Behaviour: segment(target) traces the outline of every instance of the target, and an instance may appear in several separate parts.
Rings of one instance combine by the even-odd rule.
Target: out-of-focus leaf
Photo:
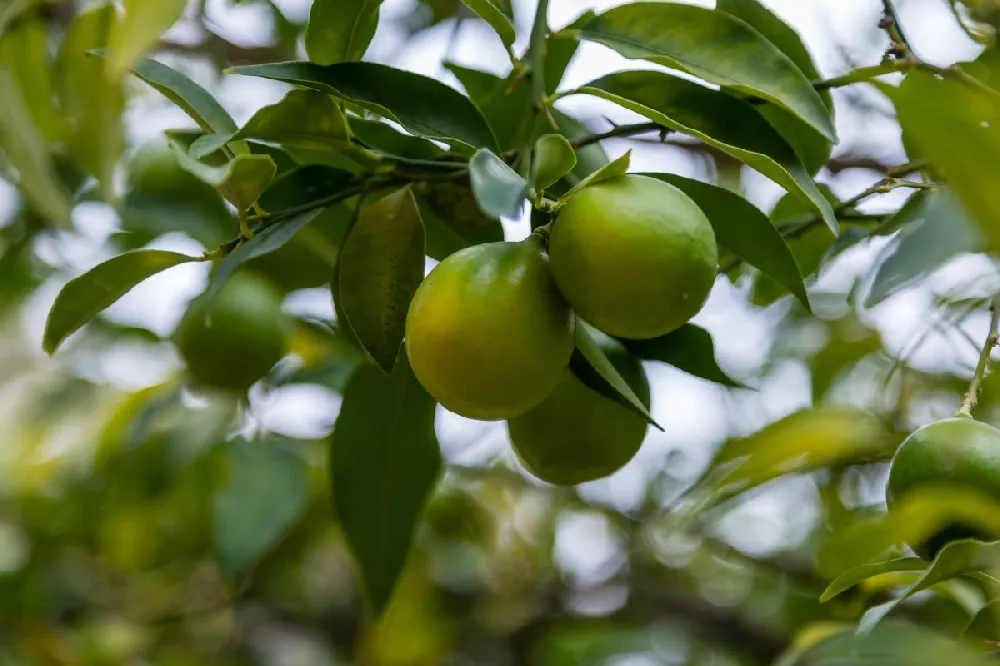
[[[54,86],[51,60],[48,47],[48,29],[43,21],[22,19],[6,31],[0,30],[0,68],[6,68],[9,74],[15,81],[31,118],[46,139],[51,142],[63,138],[64,122],[54,105]],[[4,100],[13,99],[7,95],[3,95]]]
[[[746,388],[743,384],[732,379],[720,368],[716,360],[713,339],[707,331],[693,324],[686,324],[677,330],[657,338],[642,340],[620,340],[631,353],[644,360],[666,363],[694,376],[726,386],[737,388]]]
[[[479,149],[469,162],[472,191],[481,210],[488,215],[497,218],[515,218],[519,216],[528,193],[528,183],[493,152],[487,149]]]
[[[924,628],[909,622],[897,622],[887,621],[868,634],[858,635],[853,631],[845,631],[811,648],[792,662],[782,662],[781,666],[891,666],[931,666],[942,664],[953,666],[986,666],[991,663],[990,658],[955,642],[954,637],[942,635],[936,628]]]
[[[322,65],[329,65],[341,62],[361,60],[376,32],[382,0],[313,0],[305,36],[305,45],[310,61]]]
[[[985,543],[973,540],[960,540],[946,545],[938,554],[924,574],[901,594],[891,601],[871,608],[864,614],[859,623],[859,632],[868,633],[887,615],[915,594],[936,584],[968,572],[996,567],[1000,560],[1000,542]]]
[[[223,573],[229,580],[239,577],[273,547],[302,512],[308,498],[309,485],[308,472],[304,460],[277,441],[255,441],[236,440],[228,444],[225,458],[228,466],[228,479],[213,497],[212,524],[213,540],[216,557]]]
[[[506,46],[510,47],[514,44],[516,37],[515,30],[509,15],[505,13],[494,0],[461,0],[466,5],[482,19],[494,30]]]
[[[812,206],[835,234],[839,231],[833,210],[818,188],[793,148],[766,120],[753,105],[721,91],[713,90],[684,79],[656,71],[625,71],[605,76],[581,87],[578,92],[597,96],[620,105],[666,127],[694,136],[757,170]]]
[[[849,589],[871,578],[889,573],[922,571],[928,568],[928,562],[918,557],[903,557],[875,563],[864,564],[853,568],[845,572],[832,581],[820,597],[820,602],[824,603],[834,598]]]
[[[52,354],[66,338],[145,279],[174,266],[200,260],[187,255],[159,250],[137,250],[122,254],[99,265],[67,283],[59,293],[48,316],[43,339],[43,349]]]
[[[868,355],[881,350],[881,338],[876,331],[865,326],[854,317],[847,317],[830,323],[830,338],[825,346],[811,360],[812,392],[814,403],[819,403],[826,395],[840,372]]]
[[[630,166],[631,154],[631,149],[613,161],[601,167],[574,185],[571,190],[561,197],[558,203],[561,205],[568,201],[578,192],[587,187],[598,183],[602,181],[623,176],[627,173]]]
[[[446,85],[432,78],[374,63],[362,62],[348,62],[325,66],[304,62],[287,62],[231,68],[230,73],[271,79],[315,89],[355,103],[372,112],[399,123],[414,134],[449,142],[470,152],[478,147],[497,151],[496,138],[483,116],[470,100]]]
[[[576,348],[570,362],[570,368],[574,375],[589,388],[621,405],[644,419],[659,430],[664,430],[652,417],[647,406],[640,399],[620,374],[601,348],[594,336],[604,335],[597,331],[577,316],[575,328]]]
[[[991,651],[995,650],[1000,638],[1000,600],[994,600],[987,604],[976,613],[962,633],[962,639],[968,644]]]
[[[645,174],[667,182],[680,189],[697,203],[712,224],[717,239],[720,244],[765,274],[770,276],[796,296],[808,312],[811,308],[801,273],[794,256],[783,238],[766,215],[742,197],[726,188],[670,174]]]
[[[187,4],[187,0],[157,0],[153,2],[146,0],[124,0],[124,18],[116,23],[109,40],[110,57],[109,72],[112,77],[117,78],[129,71],[142,56],[154,46],[164,32],[180,19]]]
[[[69,151],[88,171],[100,181],[103,195],[109,200],[113,199],[113,179],[115,165],[124,146],[121,123],[125,101],[120,79],[107,76],[105,60],[89,55],[92,50],[105,48],[117,22],[116,7],[112,4],[103,4],[77,15],[69,27],[61,43],[55,62],[56,89],[69,130],[67,140]]]
[[[406,317],[412,298],[424,276],[425,232],[418,205],[409,187],[386,196],[361,211],[344,240],[338,264],[338,301],[349,325],[368,354],[388,374],[393,371],[403,338]]]
[[[836,132],[828,111],[809,80],[790,59],[756,30],[725,12],[685,4],[662,2],[635,2],[611,9],[580,27],[581,38],[604,44],[628,58],[643,59],[685,71],[710,83],[732,88],[746,94],[765,99],[792,113],[829,140],[835,140]]]
[[[812,57],[798,33],[758,0],[718,0],[716,8],[743,21],[760,33],[787,56],[809,80],[813,81],[821,78]],[[760,106],[760,111],[789,142],[800,156],[810,173],[814,173],[828,161],[833,145],[831,141],[785,109],[768,104]],[[834,107],[831,94],[827,89],[818,93],[833,118]]]
[[[271,182],[277,171],[276,164],[270,156],[245,154],[237,155],[223,166],[209,166],[191,157],[177,145],[173,144],[182,167],[214,187],[242,213],[249,209]]]
[[[879,263],[865,303],[867,307],[875,306],[912,281],[930,273],[960,253],[984,251],[986,243],[980,228],[968,215],[959,201],[949,192],[934,192],[924,201],[922,219],[906,226],[899,239],[894,251]]]
[[[410,551],[412,534],[423,507],[438,477],[441,465],[440,451],[435,434],[435,403],[412,374],[405,354],[401,354],[392,375],[386,375],[370,364],[359,368],[348,384],[333,436],[330,460],[334,510],[361,574],[368,599],[377,615],[388,603]]]
[[[554,184],[568,173],[575,168],[577,161],[575,152],[572,146],[564,136],[557,134],[548,134],[541,137],[536,141],[532,165],[531,186],[543,190]]]

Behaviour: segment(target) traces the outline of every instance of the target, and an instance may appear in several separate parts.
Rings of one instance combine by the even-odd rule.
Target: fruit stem
[[[969,418],[978,401],[979,395],[992,350],[1000,341],[998,334],[998,326],[1000,326],[1000,309],[995,298],[990,303],[989,308],[991,315],[989,328],[986,340],[983,346],[975,372],[958,414]]]

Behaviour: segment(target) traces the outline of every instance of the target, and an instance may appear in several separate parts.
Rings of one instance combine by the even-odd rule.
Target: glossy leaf
[[[1000,560],[1000,542],[987,543],[971,540],[959,540],[946,545],[937,555],[933,562],[922,576],[897,597],[891,601],[869,609],[862,617],[859,623],[859,632],[868,633],[887,615],[915,594],[936,584],[968,572],[996,567]]]
[[[349,117],[350,128],[354,138],[368,147],[381,153],[403,158],[418,159],[431,159],[442,154],[443,150],[427,139],[409,134],[404,134],[385,122],[354,117]]]
[[[542,190],[551,186],[575,168],[577,163],[576,154],[572,146],[564,136],[556,134],[548,134],[539,138],[535,145],[532,165],[531,187]]]
[[[362,58],[376,32],[382,0],[313,0],[305,35],[305,46],[310,60],[316,64],[329,65],[346,61],[356,61]]]
[[[582,26],[580,33],[582,38],[606,45],[628,58],[643,59],[687,72],[706,81],[767,100],[793,113],[828,139],[835,140],[836,133],[827,109],[810,81],[788,57],[750,26],[724,12],[690,5],[668,2],[636,2],[611,9]]]
[[[853,587],[858,585],[871,578],[889,573],[924,571],[928,566],[928,562],[918,557],[903,557],[880,562],[864,564],[846,571],[831,582],[820,597],[820,602],[825,603]]]
[[[716,8],[745,22],[782,51],[810,81],[815,81],[821,78],[813,59],[798,33],[758,0],[718,0]],[[800,156],[810,173],[814,173],[828,161],[833,146],[832,142],[793,114],[783,108],[769,104],[758,107],[760,111],[769,121],[789,142]],[[828,89],[818,93],[832,117],[834,109],[832,97]]]
[[[496,139],[481,113],[470,100],[446,85],[432,78],[375,63],[361,62],[342,63],[326,66],[303,62],[287,62],[231,68],[229,73],[266,78],[311,88],[337,96],[396,122],[415,134],[473,148],[487,148],[496,151]]]
[[[186,170],[214,187],[240,211],[246,211],[260,196],[274,178],[277,171],[276,164],[270,156],[244,154],[238,155],[222,166],[209,166],[191,157],[177,145],[173,145],[181,166]]]
[[[516,38],[515,30],[510,17],[504,13],[494,0],[461,0],[467,6],[489,25],[497,34],[507,47],[513,46]]]
[[[596,334],[590,325],[576,317],[575,336],[576,348],[570,363],[570,369],[578,379],[591,389],[628,409],[662,431],[664,430],[652,417],[647,407],[639,398],[607,357],[594,338]]]
[[[746,388],[743,384],[732,379],[720,368],[715,358],[714,344],[711,335],[705,330],[693,324],[686,324],[680,328],[661,337],[644,340],[620,340],[632,353],[643,360],[667,363],[691,375],[729,387],[738,388]]]
[[[404,188],[384,197],[361,211],[344,240],[338,263],[338,289],[339,303],[350,327],[365,350],[387,374],[392,372],[403,340],[406,316],[413,296],[424,277],[425,233],[418,207],[410,188]]]
[[[40,129],[35,123],[14,77],[0,63],[0,97],[3,101],[4,108],[0,116],[0,150],[7,161],[16,171],[21,190],[36,210],[57,225],[65,228],[70,226],[72,205],[69,194],[61,184],[50,159],[47,143]]]
[[[228,443],[225,458],[228,474],[226,482],[215,493],[212,504],[212,531],[214,551],[222,573],[229,579],[236,579],[274,547],[302,512],[308,499],[309,487],[308,471],[304,459],[275,441],[254,441],[237,440]]]
[[[48,315],[43,340],[43,347],[46,352],[53,353],[65,339],[145,279],[174,266],[200,260],[187,255],[159,250],[137,250],[119,255],[97,266],[86,273],[68,282],[60,291]]]
[[[162,34],[181,18],[188,0],[157,0],[153,2],[146,0],[124,0],[124,17],[116,24],[109,41],[110,57],[109,70],[112,77],[120,77],[132,68],[136,62],[158,42]]]
[[[645,174],[669,183],[680,189],[695,201],[711,222],[719,244],[775,280],[795,295],[808,312],[811,308],[802,275],[795,258],[784,239],[767,216],[741,196],[727,189],[700,181],[670,174]]]
[[[712,90],[692,82],[660,72],[648,71],[628,71],[609,75],[587,84],[578,91],[609,100],[667,127],[696,137],[755,169],[798,197],[808,202],[819,212],[830,229],[836,234],[838,226],[834,213],[791,146],[752,105],[721,91]]]
[[[493,152],[482,148],[474,154],[469,164],[472,191],[481,210],[488,215],[495,218],[516,218],[520,215],[528,193],[528,183]]]
[[[441,456],[435,433],[435,403],[412,374],[405,354],[401,354],[392,375],[386,375],[370,364],[360,367],[348,384],[332,438],[330,466],[334,511],[361,574],[367,597],[377,615],[388,603],[410,551],[413,532],[425,502],[437,480],[441,466]]]
[[[574,194],[587,187],[608,179],[620,177],[626,174],[630,166],[631,156],[631,149],[613,161],[601,167],[581,180],[568,192],[559,199],[558,204],[561,205],[570,200]]]

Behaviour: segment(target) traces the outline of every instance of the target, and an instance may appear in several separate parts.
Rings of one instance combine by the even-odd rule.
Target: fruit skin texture
[[[536,406],[554,389],[568,365],[574,346],[572,313],[556,287],[538,237],[534,236],[520,243],[489,243],[467,248],[448,257],[431,272],[418,289],[411,304],[406,323],[405,346],[413,371],[420,382],[440,404],[459,415],[482,420],[499,420],[516,416]]]
[[[553,273],[561,291],[574,310],[585,320],[609,335],[634,339],[655,338],[677,329],[701,310],[714,284],[719,257],[714,232],[706,216],[690,198],[674,186],[649,177],[627,175],[597,183],[580,191],[565,204],[551,228],[549,247]]]
[[[281,296],[266,280],[250,273],[236,274],[226,283],[208,306],[204,294],[192,301],[174,333],[174,341],[192,376],[200,385],[243,393],[254,383],[265,375],[284,355],[287,345],[287,326],[281,307]]]
[[[609,476],[627,464],[637,453],[646,435],[647,425],[645,420],[627,409],[585,386],[573,373],[567,370],[553,393],[534,409],[508,421],[508,430],[513,447],[524,466],[537,477],[552,484],[570,486]],[[603,350],[619,372],[647,408],[650,400],[650,387],[641,363],[612,338],[599,340]]]
[[[886,494],[889,506],[917,488],[951,486],[977,491],[1000,502],[1000,430],[968,417],[954,417],[929,424],[913,432],[898,449],[891,464]],[[967,526],[957,524],[946,527],[923,544],[911,544],[920,556],[930,559],[947,543],[961,538],[983,538],[982,534]]]

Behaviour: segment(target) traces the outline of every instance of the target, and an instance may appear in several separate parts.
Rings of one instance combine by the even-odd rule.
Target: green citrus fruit
[[[640,339],[658,337],[679,328],[702,308],[714,283],[718,260],[714,232],[706,216],[690,198],[674,186],[650,177],[628,175],[603,181],[579,191],[562,209],[551,228],[549,247],[553,274],[560,289],[574,310],[585,320],[604,332],[617,337]]]
[[[248,273],[234,275],[209,304],[204,294],[192,301],[174,333],[174,341],[192,376],[200,385],[242,392],[266,374],[284,355],[287,344],[286,322],[281,309],[282,301],[280,294],[264,279]]]
[[[516,416],[536,406],[554,389],[568,365],[573,349],[572,314],[555,285],[539,237],[533,236],[520,243],[488,243],[461,250],[440,263],[417,289],[406,322],[405,347],[416,377],[439,403],[459,415],[484,420],[498,420]]]
[[[905,440],[896,453],[891,464],[887,488],[887,504],[891,505],[916,489],[936,487],[956,487],[976,491],[1000,503],[1000,431],[992,426],[967,417],[955,417],[929,424],[915,431]],[[946,527],[922,544],[911,544],[918,553],[930,559],[947,543],[960,538],[981,538],[985,536],[970,527],[958,523]]]
[[[645,437],[647,425],[643,418],[585,386],[573,373],[567,370],[559,385],[541,404],[524,414],[508,420],[508,430],[513,447],[526,468],[540,479],[558,485],[574,485],[609,476],[627,464],[637,453]],[[609,337],[599,341],[609,359],[643,403],[649,407],[650,388],[641,363],[620,344]]]

